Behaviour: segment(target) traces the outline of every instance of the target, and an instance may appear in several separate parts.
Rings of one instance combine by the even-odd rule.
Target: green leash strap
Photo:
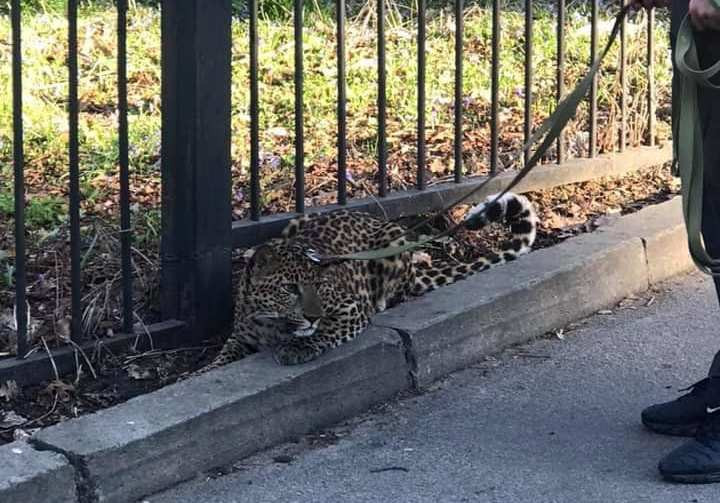
[[[720,72],[720,61],[703,71],[700,67],[693,31],[688,15],[681,23],[676,42],[675,63],[678,74],[675,90],[680,99],[672,104],[675,111],[673,115],[673,141],[678,171],[681,179],[681,189],[683,204],[683,213],[687,230],[689,250],[693,261],[702,272],[720,277],[720,260],[711,257],[706,250],[702,237],[703,184],[704,171],[703,152],[703,134],[700,122],[697,97],[699,86],[720,91],[720,86],[712,83],[711,79]]]
[[[541,142],[523,167],[508,185],[496,197],[491,203],[486,205],[483,210],[475,214],[473,218],[481,218],[488,207],[501,198],[527,176],[530,171],[534,168],[552,144],[557,140],[570,119],[574,117],[578,107],[588,92],[602,63],[618,36],[622,22],[633,6],[629,2],[617,15],[607,43],[600,55],[594,62],[585,76],[569,94],[559,102],[557,107],[553,114],[546,118],[525,144],[515,153],[519,159],[525,150]],[[344,260],[371,260],[385,258],[393,256],[422,247],[430,242],[451,234],[464,224],[460,223],[437,235],[426,239],[410,242],[403,246],[390,246],[383,248],[348,254],[332,256],[321,255],[311,249],[307,254],[310,259],[321,264],[326,264]],[[445,207],[444,212],[466,201],[485,187],[498,173],[490,176],[480,185]]]

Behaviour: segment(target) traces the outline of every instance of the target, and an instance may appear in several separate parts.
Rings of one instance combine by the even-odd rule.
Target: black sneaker
[[[683,483],[715,483],[720,482],[720,403],[716,402],[716,407],[706,406],[707,419],[698,429],[695,439],[687,442],[667,455],[659,464],[660,474],[667,480]]]
[[[713,404],[720,405],[720,377],[708,377],[681,391],[690,391],[676,400],[660,404],[653,405],[643,410],[641,416],[643,424],[649,429],[657,433],[679,436],[695,436],[699,428],[708,418],[708,406],[712,409]]]

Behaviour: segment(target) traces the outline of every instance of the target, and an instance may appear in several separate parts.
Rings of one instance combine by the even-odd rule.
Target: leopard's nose
[[[306,320],[310,322],[311,324],[315,324],[321,317],[320,315],[310,314],[305,314],[304,316]]]

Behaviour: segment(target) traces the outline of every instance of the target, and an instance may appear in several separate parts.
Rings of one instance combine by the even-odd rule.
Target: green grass
[[[30,228],[53,228],[61,223],[62,217],[67,211],[66,203],[60,198],[53,196],[47,196],[43,197],[37,197],[27,202],[25,209],[25,219],[26,225]],[[14,199],[9,192],[0,193],[0,217],[7,219],[11,218],[14,214]]]
[[[67,182],[67,122],[65,109],[67,90],[65,1],[36,0],[28,3],[23,27],[25,152],[27,161],[29,205],[42,207],[32,225],[51,226],[56,223],[45,212],[64,214]],[[114,212],[118,193],[115,94],[115,18],[109,1],[84,2],[79,20],[81,185],[84,215]],[[293,31],[289,16],[268,13],[260,24],[261,131],[263,203],[265,212],[284,210],[291,205],[293,153]],[[131,2],[129,37],[129,81],[130,133],[133,198],[140,208],[156,207],[159,197],[160,115],[160,12],[155,8]],[[304,37],[306,169],[310,204],[332,202],[334,186],[336,81],[333,15],[326,5],[316,4],[307,8]],[[376,101],[375,30],[370,9],[360,4],[347,32],[349,167],[354,180],[350,194],[364,194],[375,170]],[[405,9],[392,19],[387,30],[388,122],[391,185],[395,190],[409,186],[414,178],[416,102],[416,47],[412,10]],[[427,131],[430,172],[438,179],[449,174],[452,166],[453,18],[447,9],[432,10],[427,31]],[[465,18],[465,160],[469,173],[483,173],[487,168],[489,129],[491,16],[486,8],[476,6],[468,9]],[[248,24],[238,17],[233,22],[232,143],[235,217],[244,217],[248,205],[243,188],[247,186],[249,166]],[[523,82],[523,13],[513,9],[503,12],[502,60],[500,85],[501,145],[505,154],[522,142]],[[555,14],[539,9],[536,15],[534,48],[535,96],[533,115],[536,124],[553,110],[555,101]],[[11,215],[12,205],[2,206],[12,195],[12,140],[9,18],[0,16],[0,197],[0,214]],[[629,142],[638,143],[647,135],[645,97],[647,91],[644,18],[629,23],[628,78],[630,93]],[[616,46],[599,80],[599,143],[602,150],[611,150],[617,137],[619,109],[619,84]],[[566,87],[570,89],[587,68],[590,39],[586,17],[577,12],[568,16]],[[670,75],[664,26],[659,25],[657,35],[656,78],[659,103],[667,102]],[[587,105],[583,107],[568,134],[568,143],[578,142],[575,132],[586,127]],[[289,3],[276,0],[275,8],[287,11]],[[610,30],[608,25],[602,32],[601,44]]]
[[[266,17],[274,19],[286,19],[291,16],[293,5],[293,0],[259,0],[259,13]],[[22,5],[24,12],[32,14],[39,13],[53,13],[57,14],[64,13],[67,8],[67,0],[23,0]],[[77,3],[84,11],[110,9],[115,4],[110,0],[81,0]],[[127,0],[129,7],[134,8],[140,6],[157,8],[161,4],[161,0]],[[232,9],[234,14],[241,17],[246,11],[247,0],[231,0]],[[10,0],[2,0],[0,4],[0,13],[7,14],[10,9]],[[328,1],[321,6],[315,2],[315,6],[323,10],[327,10],[332,6]]]

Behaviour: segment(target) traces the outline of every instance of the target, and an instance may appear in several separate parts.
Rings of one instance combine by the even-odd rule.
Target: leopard
[[[374,315],[410,298],[467,278],[471,275],[514,260],[531,250],[536,237],[538,220],[533,204],[524,196],[509,192],[500,197],[492,196],[468,210],[462,222],[468,230],[478,230],[493,222],[508,226],[512,235],[507,241],[470,263],[432,258],[425,250],[405,250],[391,257],[363,260],[317,261],[318,256],[337,256],[387,247],[403,247],[410,241],[407,229],[399,224],[364,212],[341,209],[329,213],[303,215],[290,221],[278,237],[247,250],[243,269],[236,288],[233,330],[221,349],[210,363],[196,372],[200,374],[238,360],[261,350],[269,350],[278,364],[295,365],[310,362],[329,350],[353,340],[367,328]]]

